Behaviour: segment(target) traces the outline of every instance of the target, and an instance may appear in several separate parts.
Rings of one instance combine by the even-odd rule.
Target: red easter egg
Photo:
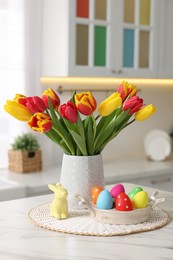
[[[120,211],[131,211],[133,209],[132,206],[131,200],[129,199],[128,195],[124,193],[120,193],[117,198],[116,201],[116,209]]]
[[[98,197],[101,191],[103,191],[103,188],[99,186],[94,186],[92,189],[92,193],[93,203],[96,204],[97,200]]]

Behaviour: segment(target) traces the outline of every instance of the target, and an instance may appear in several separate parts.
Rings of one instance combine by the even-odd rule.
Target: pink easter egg
[[[120,193],[125,192],[125,189],[123,185],[121,184],[117,184],[111,189],[110,193],[112,197],[113,198],[117,198],[117,197]]]

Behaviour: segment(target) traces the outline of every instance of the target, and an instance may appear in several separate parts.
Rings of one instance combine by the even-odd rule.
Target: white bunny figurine
[[[68,207],[67,198],[68,194],[67,189],[63,188],[61,184],[59,183],[55,184],[57,185],[50,184],[48,185],[49,189],[53,191],[55,194],[54,199],[51,204],[50,207],[50,215],[55,218],[58,219],[66,219],[68,216]]]

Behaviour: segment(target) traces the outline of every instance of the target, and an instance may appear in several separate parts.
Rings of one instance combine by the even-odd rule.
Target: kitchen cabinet
[[[173,78],[173,28],[173,17],[172,13],[173,9],[173,1],[171,0],[160,0],[160,9],[159,30],[159,39],[158,41],[159,49],[158,74],[160,78]]]
[[[138,78],[142,77],[155,78],[158,74],[158,52],[159,24],[160,0],[67,0],[43,0],[43,19],[42,42],[42,76],[73,76],[116,77],[127,78],[134,77]]]

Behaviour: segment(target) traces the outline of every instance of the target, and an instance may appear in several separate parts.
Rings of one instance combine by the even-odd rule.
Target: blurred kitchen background
[[[172,49],[173,43],[173,18],[172,14],[173,6],[173,0],[69,0],[0,0],[0,107],[1,126],[0,131],[0,166],[3,176],[18,176],[8,172],[8,150],[15,137],[21,133],[29,131],[27,125],[14,119],[3,111],[3,106],[7,99],[13,99],[16,93],[21,93],[27,96],[40,95],[46,89],[50,87],[57,91],[62,103],[67,101],[75,89],[79,91],[84,90],[91,90],[98,103],[115,91],[122,80],[126,80],[137,86],[140,90],[139,95],[145,100],[146,104],[152,104],[157,107],[157,113],[147,121],[133,124],[125,130],[107,146],[103,153],[103,161],[112,165],[112,172],[116,174],[116,163],[120,162],[118,169],[125,167],[128,175],[128,161],[138,162],[138,159],[148,163],[148,159],[144,147],[144,141],[147,134],[154,130],[160,129],[169,134],[173,131],[173,53]],[[40,143],[43,155],[43,171],[49,170],[55,167],[61,167],[62,151],[45,136],[35,133]],[[171,154],[164,162],[156,162],[158,168],[171,163],[168,174],[173,174]],[[135,163],[131,171],[135,170]],[[147,172],[149,167],[147,163]],[[126,161],[125,165],[122,160]]]

